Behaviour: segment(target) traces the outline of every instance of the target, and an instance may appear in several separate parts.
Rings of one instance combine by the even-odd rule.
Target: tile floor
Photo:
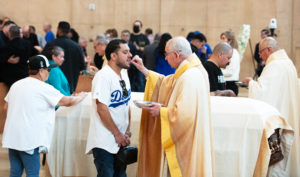
[[[0,177],[9,177],[10,166],[9,163],[8,154],[8,150],[3,148],[2,147],[2,134],[0,134]],[[47,165],[45,166],[41,166],[40,172],[39,176],[42,177],[51,177],[51,176],[48,169]],[[25,174],[22,175],[25,177]],[[42,160],[42,155],[41,158]]]

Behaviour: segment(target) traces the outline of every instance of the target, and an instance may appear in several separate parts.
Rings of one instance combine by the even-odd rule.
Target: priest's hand
[[[149,112],[151,116],[156,117],[160,116],[160,111],[161,105],[157,103],[152,103],[151,106],[143,107],[143,109]]]
[[[143,61],[138,55],[136,55],[132,58],[131,62],[137,69],[145,75],[145,77],[147,77],[149,73],[148,69],[144,66]]]

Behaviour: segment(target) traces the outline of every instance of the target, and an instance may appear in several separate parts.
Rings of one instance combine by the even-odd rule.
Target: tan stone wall
[[[297,22],[300,16],[299,8],[300,4],[299,0],[288,0],[284,1],[280,0],[275,1],[271,0],[228,0],[224,1],[218,0],[116,0],[48,0],[0,0],[0,17],[7,16],[11,18],[21,26],[27,24],[31,24],[35,26],[38,33],[43,34],[42,26],[45,21],[51,22],[55,33],[57,24],[60,20],[68,20],[81,36],[91,39],[97,34],[105,32],[106,29],[115,27],[119,32],[124,29],[131,30],[133,20],[138,19],[143,20],[144,28],[151,27],[154,32],[170,32],[173,36],[180,35],[186,36],[189,31],[194,30],[199,30],[207,36],[208,42],[212,47],[218,42],[220,33],[228,29],[232,29],[237,34],[242,24],[251,24],[251,38],[253,50],[260,37],[260,30],[267,27],[271,18],[276,18],[278,23],[277,38],[282,48],[286,49],[290,57],[293,59],[299,70],[300,64],[297,60],[300,56],[300,24]],[[249,45],[245,53],[241,68],[241,78],[245,76],[253,76],[253,67]],[[89,55],[93,56],[94,53],[91,41],[88,48]],[[96,7],[94,11],[88,9],[90,3],[94,3]]]
[[[292,12],[292,36],[290,41],[292,46],[292,55],[296,64],[298,71],[298,76],[300,72],[300,25],[299,21],[300,13],[299,8],[300,10],[300,1],[298,0],[294,0],[292,6],[293,7]]]

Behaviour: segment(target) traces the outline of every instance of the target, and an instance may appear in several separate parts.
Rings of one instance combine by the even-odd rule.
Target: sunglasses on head
[[[124,97],[127,97],[128,95],[128,90],[126,89],[126,85],[124,80],[120,80],[119,83],[120,81],[120,85],[122,89],[122,93]]]

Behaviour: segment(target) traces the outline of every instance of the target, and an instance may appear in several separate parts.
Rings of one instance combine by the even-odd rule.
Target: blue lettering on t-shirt
[[[118,90],[113,91],[111,94],[111,104],[108,106],[111,107],[115,108],[124,104],[128,105],[129,100],[130,102],[131,95],[131,91],[129,88],[128,92],[128,96],[124,97],[122,94],[122,91]]]

